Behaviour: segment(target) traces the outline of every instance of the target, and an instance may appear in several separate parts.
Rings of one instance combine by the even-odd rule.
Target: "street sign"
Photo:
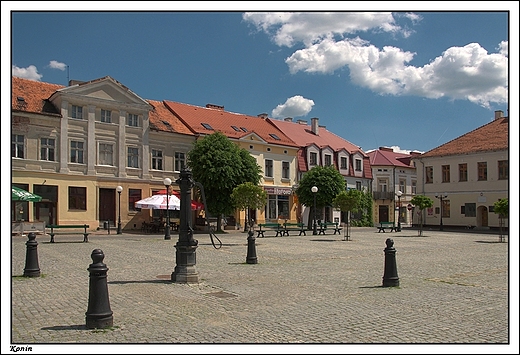
[[[412,205],[410,204],[408,204],[407,207],[408,210],[412,210]]]

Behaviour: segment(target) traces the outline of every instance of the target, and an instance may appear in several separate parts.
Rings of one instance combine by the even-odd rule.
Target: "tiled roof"
[[[208,135],[218,131],[230,138],[235,139],[239,139],[252,133],[256,134],[265,141],[271,144],[284,145],[296,147],[298,146],[282,132],[278,129],[267,122],[263,118],[224,111],[222,107],[216,106],[202,107],[175,102],[169,101],[164,101],[165,105],[194,132],[199,134]]]
[[[49,105],[46,100],[55,92],[65,87],[63,85],[53,84],[31,80],[21,78],[12,76],[12,111],[25,111],[34,113],[61,114],[53,105]]]
[[[410,165],[410,161],[411,155],[402,153],[395,152],[383,149],[377,149],[379,150],[374,150],[367,153],[370,158],[370,164],[373,166],[385,166],[408,167],[413,167],[413,165]]]
[[[149,100],[145,100],[154,108],[149,113],[150,128],[160,131],[172,132],[184,134],[193,135],[194,133],[185,125],[165,106],[163,102],[159,101]]]
[[[314,144],[321,148],[328,146],[332,148],[334,151],[338,151],[344,148],[347,152],[351,154],[359,151],[363,156],[367,156],[359,147],[329,131],[325,127],[321,126],[319,128],[319,132],[318,136],[313,133],[310,125],[296,122],[291,122],[268,118],[267,120],[286,134],[291,139],[301,147],[305,147]]]
[[[464,154],[483,152],[490,151],[508,150],[509,146],[508,141],[508,117],[494,118],[494,120],[444,144],[421,155],[418,157],[425,157],[444,156]]]

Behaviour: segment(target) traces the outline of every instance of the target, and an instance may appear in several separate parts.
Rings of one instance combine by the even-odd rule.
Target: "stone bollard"
[[[395,255],[396,251],[394,247],[393,248],[394,242],[390,237],[386,241],[387,246],[384,250],[385,254],[385,260],[383,282],[383,287],[388,287],[399,286],[399,280],[398,276]]]
[[[26,243],[26,258],[24,272],[23,276],[32,277],[40,277],[40,270],[39,266],[38,257],[37,247],[38,243],[35,239],[36,239],[36,234],[32,232],[28,234],[28,240]]]
[[[253,230],[249,230],[247,239],[248,241],[247,255],[246,259],[246,263],[251,264],[257,264],[256,248],[255,243],[254,231]]]
[[[86,314],[86,327],[90,329],[111,327],[113,324],[113,313],[110,308],[107,281],[107,273],[108,269],[104,263],[103,264],[104,255],[103,251],[99,249],[94,249],[91,255],[93,262],[87,270],[90,272],[89,287],[89,293],[88,308]]]

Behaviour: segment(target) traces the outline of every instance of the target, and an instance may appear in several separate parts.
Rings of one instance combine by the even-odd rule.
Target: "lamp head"
[[[317,186],[313,186],[311,189],[312,192],[315,193],[318,191],[318,187]]]
[[[402,196],[403,192],[399,190],[396,192],[396,194],[399,198],[400,197]]]
[[[116,189],[117,192],[120,193],[122,192],[123,188],[122,186],[117,186]]]
[[[169,186],[172,184],[172,180],[170,178],[166,178],[163,180],[163,184],[168,187]]]

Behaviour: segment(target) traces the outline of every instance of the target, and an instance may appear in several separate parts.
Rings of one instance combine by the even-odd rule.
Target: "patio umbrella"
[[[15,186],[12,186],[12,201],[23,201],[36,202],[40,202],[42,199],[42,197],[22,189]]]
[[[192,200],[191,203],[191,209],[194,210],[200,210],[204,208],[204,205],[198,201]],[[166,189],[162,189],[164,190],[159,190],[157,193],[157,195],[166,195]],[[176,196],[179,198],[180,198],[180,193],[177,191],[173,191],[169,193]]]
[[[167,195],[154,195],[135,202],[135,208],[154,209],[167,209]],[[170,195],[168,201],[168,210],[180,210],[180,199],[174,195]]]

